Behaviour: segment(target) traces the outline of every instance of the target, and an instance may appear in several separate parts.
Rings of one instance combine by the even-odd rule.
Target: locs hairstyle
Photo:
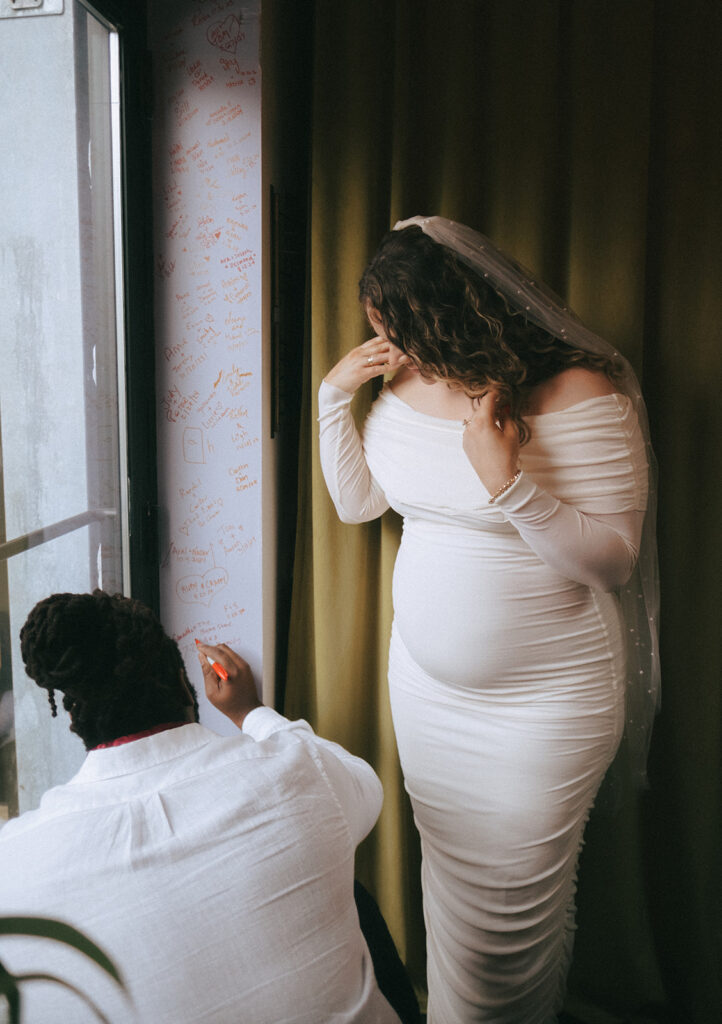
[[[424,376],[438,377],[474,396],[482,394],[492,386],[499,389],[501,405],[508,405],[523,444],[531,437],[523,417],[529,392],[535,385],[574,365],[603,370],[613,381],[619,372],[613,361],[570,346],[526,320],[521,313],[512,311],[504,299],[481,277],[457,258],[453,251],[430,238],[417,224],[387,233],[359,281],[359,298],[364,307],[374,309],[381,318],[387,337],[412,358]]]
[[[55,691],[63,692],[63,705],[71,717],[71,730],[79,735],[87,749],[154,726],[184,719],[190,700],[182,682],[187,685],[193,700],[197,720],[197,701],[195,691],[188,680],[178,646],[165,632],[153,611],[139,601],[95,590],[92,594],[59,593],[42,600],[33,608],[21,630],[21,651],[27,675],[47,691],[53,715],[57,714]]]

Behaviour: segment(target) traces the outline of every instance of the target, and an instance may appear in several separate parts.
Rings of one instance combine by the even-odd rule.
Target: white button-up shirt
[[[115,984],[79,952],[41,939],[0,938],[0,960],[14,973],[37,971],[60,975],[91,996],[114,1024],[202,1024],[250,1024],[371,1022],[398,1024],[398,1018],[378,990],[353,899],[354,851],[379,816],[382,788],[372,768],[337,745],[316,736],[306,722],[290,722],[265,706],[249,713],[238,736],[222,738],[199,724],[189,724],[115,747],[90,752],[76,777],[46,793],[39,808],[9,822],[0,833],[0,914],[31,914],[59,918],[80,928],[112,957],[130,989],[132,1005],[121,997]],[[98,1019],[76,995],[46,981],[24,984],[24,1020],[32,1024],[87,1024]]]

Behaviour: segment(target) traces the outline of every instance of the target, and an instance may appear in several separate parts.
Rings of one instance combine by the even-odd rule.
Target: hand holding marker
[[[215,672],[222,680],[227,681],[229,677],[227,672],[219,662],[214,662],[208,655],[204,655]],[[198,639],[194,639],[197,646],[201,643]]]

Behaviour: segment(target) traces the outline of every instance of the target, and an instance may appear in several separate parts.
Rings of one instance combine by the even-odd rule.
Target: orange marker
[[[227,672],[221,664],[212,660],[208,655],[204,655],[214,671],[222,680],[227,681],[229,677]],[[196,646],[200,644],[200,640],[195,639]]]

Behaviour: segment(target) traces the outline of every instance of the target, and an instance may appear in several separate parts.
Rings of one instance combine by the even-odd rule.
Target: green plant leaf
[[[94,1001],[81,990],[66,980],[59,977],[43,973],[29,973],[15,976],[15,980],[20,983],[28,981],[47,981],[55,983],[71,991],[80,998],[92,1009],[103,1024],[111,1024],[111,1023]]]
[[[8,1006],[9,1014],[8,1024],[19,1024],[20,1019],[21,999],[21,995],[15,978],[0,962],[0,996],[5,996]]]
[[[125,985],[118,970],[105,952],[79,931],[66,923],[47,918],[26,916],[0,917],[0,935],[21,935],[48,938],[69,945],[86,955],[110,975],[125,990]]]

